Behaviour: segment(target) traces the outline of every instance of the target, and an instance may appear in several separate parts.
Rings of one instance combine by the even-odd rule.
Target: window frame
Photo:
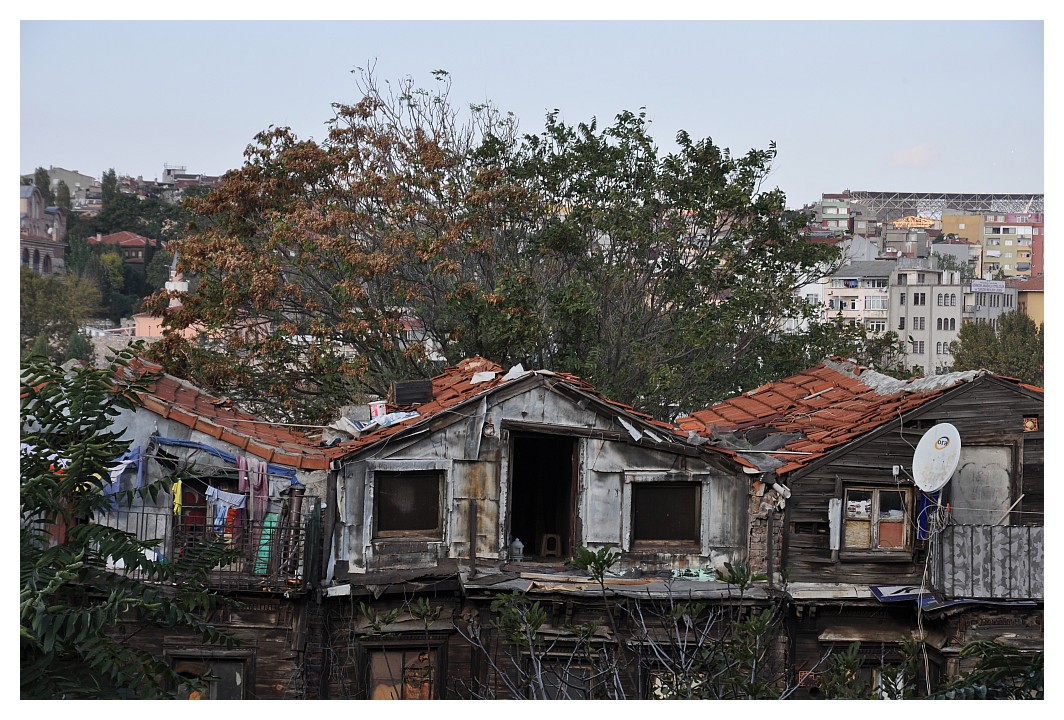
[[[625,472],[622,496],[622,551],[627,552],[666,551],[695,553],[705,556],[710,555],[711,479],[710,474],[670,471],[664,472]],[[695,485],[699,494],[698,540],[636,540],[635,535],[635,487],[644,484],[659,484],[669,486],[685,484]]]
[[[415,460],[371,459],[366,461],[364,516],[364,545],[368,547],[374,544],[400,541],[404,542],[447,543],[451,535],[449,507],[453,507],[453,485],[450,481],[452,466],[452,460],[419,459]],[[387,531],[382,536],[378,530],[377,474],[438,472],[440,485],[438,520],[438,534],[428,534],[415,531]]]
[[[256,651],[250,648],[226,649],[210,646],[175,644],[164,642],[163,655],[163,662],[173,670],[180,662],[199,662],[210,663],[216,661],[231,663],[240,663],[242,676],[239,684],[241,699],[248,699],[250,693],[253,697],[255,687]],[[208,693],[217,685],[207,680]],[[177,691],[179,687],[169,687],[170,690]]]
[[[373,686],[373,654],[378,653],[413,653],[430,652],[432,656],[429,662],[432,672],[432,699],[447,699],[447,641],[450,634],[431,629],[427,634],[398,633],[387,636],[362,636],[358,639],[362,687],[366,699],[373,699],[371,695]],[[398,685],[403,688],[401,676]],[[410,699],[401,697],[389,699]],[[401,675],[404,668],[400,668]]]
[[[911,559],[915,544],[914,532],[911,526],[914,521],[914,493],[911,487],[892,485],[843,484],[837,520],[839,529],[838,552],[839,560],[866,560],[870,558],[905,560]],[[851,492],[871,492],[871,503],[869,513],[869,535],[868,546],[847,546],[846,541],[847,503]],[[880,496],[882,492],[902,493],[903,514],[900,520],[884,520],[880,515]],[[880,526],[883,522],[902,525],[902,547],[879,548]]]

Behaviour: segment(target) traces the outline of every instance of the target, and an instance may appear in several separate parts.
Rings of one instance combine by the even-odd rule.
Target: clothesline
[[[193,464],[194,469],[216,469],[230,471],[235,473],[238,469],[234,466],[213,463],[195,462]],[[292,484],[297,487],[301,487],[302,484],[295,480],[291,475],[267,471],[267,475],[288,480],[292,480]],[[165,460],[171,460],[171,457],[161,456],[154,453],[145,453],[141,456],[158,460],[160,457]]]
[[[237,461],[237,456],[207,445],[193,441],[176,439],[154,435],[148,440],[160,445],[193,448],[205,452],[235,465]],[[290,479],[293,484],[303,486],[296,478],[296,469],[271,464],[267,464],[266,468],[267,474]]]

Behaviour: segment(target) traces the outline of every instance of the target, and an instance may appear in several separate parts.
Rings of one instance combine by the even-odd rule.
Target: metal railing
[[[268,514],[260,521],[253,521],[239,515],[215,518],[213,509],[208,506],[184,506],[179,514],[161,512],[157,509],[113,510],[97,517],[95,522],[117,528],[132,534],[139,540],[155,540],[159,543],[146,553],[153,559],[169,563],[192,557],[211,543],[225,544],[228,563],[215,565],[209,572],[208,586],[218,589],[255,589],[291,592],[305,589],[311,568],[317,527],[316,503],[307,497],[305,504],[293,511],[287,505],[281,513]],[[109,566],[133,577],[142,577],[142,571],[126,569],[120,562]]]

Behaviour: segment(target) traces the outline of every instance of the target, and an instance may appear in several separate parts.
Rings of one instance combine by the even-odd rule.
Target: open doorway
[[[509,535],[511,541],[516,538],[522,540],[525,558],[544,560],[557,557],[565,559],[571,557],[575,532],[574,512],[575,498],[576,453],[577,441],[570,437],[541,434],[521,433],[512,435]]]

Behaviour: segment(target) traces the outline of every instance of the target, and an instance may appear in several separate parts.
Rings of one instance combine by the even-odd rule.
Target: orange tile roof
[[[1013,280],[1009,281],[1009,285],[1015,288],[1020,292],[1044,292],[1044,276],[1038,275],[1025,281],[1017,280]]]
[[[210,395],[187,382],[167,374],[161,374],[139,395],[145,408],[161,416],[233,445],[245,452],[275,464],[309,470],[327,469],[330,459],[336,454],[321,445],[318,439],[296,428],[262,421],[257,417],[238,408],[230,400]],[[141,359],[133,367],[142,372],[161,372],[161,366]]]
[[[387,405],[387,412],[415,411],[418,415],[384,427],[372,427],[357,438],[327,447],[322,445],[318,436],[295,427],[266,422],[240,409],[227,399],[213,396],[180,379],[163,373],[141,395],[144,406],[157,414],[236,446],[248,453],[276,464],[311,470],[328,468],[331,461],[370,447],[430,418],[437,417],[461,404],[532,374],[542,377],[559,379],[568,386],[598,399],[618,412],[636,418],[659,432],[663,439],[682,442],[688,435],[674,426],[607,398],[588,383],[575,375],[545,371],[528,371],[504,380],[504,368],[483,358],[473,357],[448,368],[432,379],[433,399],[426,403],[408,406]],[[141,359],[136,369],[146,372],[161,372],[161,366]],[[470,381],[477,372],[495,372],[493,379],[474,384]]]
[[[504,384],[512,383],[531,374],[543,377],[559,379],[572,388],[595,397],[623,414],[633,416],[659,430],[667,437],[675,441],[686,437],[686,433],[681,433],[676,427],[656,419],[629,406],[609,399],[584,380],[574,375],[547,371],[526,371],[508,379],[503,379],[506,373],[503,367],[480,356],[465,359],[432,378],[433,399],[426,403],[408,406],[387,405],[387,412],[406,411],[416,411],[419,415],[386,427],[375,429],[349,441],[339,443],[333,450],[342,450],[344,454],[352,454],[384,440],[427,419],[440,415],[463,403],[487,394]],[[474,375],[480,372],[495,372],[493,379],[471,384]]]
[[[755,446],[737,448],[734,443],[720,442],[740,454],[763,453],[783,463],[774,471],[779,475],[803,468],[836,448],[917,408],[957,386],[989,372],[971,371],[900,381],[862,367],[842,358],[832,358],[802,372],[721,402],[676,421],[680,428],[713,440],[716,433],[743,433],[756,429],[800,436],[775,449],[784,452],[758,451]],[[1029,390],[1044,392],[1010,378],[995,376]]]
[[[106,235],[99,238],[92,236],[88,239],[90,244],[94,245],[99,244],[117,245],[123,247],[147,247],[150,243],[153,247],[163,245],[159,241],[147,238],[138,234],[128,231],[121,231]]]

